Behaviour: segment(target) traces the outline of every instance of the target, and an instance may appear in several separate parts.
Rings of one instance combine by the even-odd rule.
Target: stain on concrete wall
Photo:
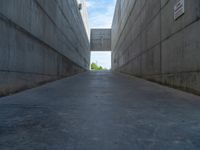
[[[118,0],[112,27],[112,69],[118,71],[133,75],[182,89],[200,94],[200,21],[199,19],[200,15],[200,0],[185,0],[185,13],[177,19],[174,19],[174,7],[177,3],[177,0]]]
[[[5,94],[23,88],[31,87],[40,83],[52,80],[82,72],[88,69],[90,60],[89,41],[78,7],[77,0],[1,0],[0,3],[0,95]]]

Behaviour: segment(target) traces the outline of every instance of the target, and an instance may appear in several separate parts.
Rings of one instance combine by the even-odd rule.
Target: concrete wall
[[[89,68],[90,57],[89,46],[89,42],[79,10],[78,5],[76,0],[5,0],[1,0],[0,3],[0,95],[5,94],[24,88],[31,87],[40,83],[70,75],[82,72]]]
[[[158,82],[200,94],[200,19],[199,21],[200,13],[200,0],[185,0],[185,14],[176,20],[174,20],[174,7],[178,0],[118,0],[112,27],[112,66],[113,70],[133,75]]]
[[[91,29],[91,34],[90,38],[91,36],[90,43],[90,50],[93,51],[111,51],[111,29]]]
[[[81,10],[79,7],[82,16],[83,22],[85,26],[86,31],[89,39],[90,39],[90,30],[89,23],[88,12],[86,0],[77,0],[79,6],[81,3],[81,8],[82,6]]]

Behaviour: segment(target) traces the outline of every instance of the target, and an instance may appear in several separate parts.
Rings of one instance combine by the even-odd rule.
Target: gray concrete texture
[[[115,12],[112,28],[112,68],[114,70],[138,76],[147,79],[165,84],[178,88],[199,94],[200,94],[200,27],[200,0],[185,0],[185,13],[181,17],[174,21],[174,7],[178,0],[132,0],[128,1],[124,0],[118,0]]]
[[[77,0],[79,6],[80,7],[81,4],[81,10],[79,7],[82,16],[82,19],[85,26],[86,31],[88,36],[88,39],[90,39],[90,33],[89,18],[88,13],[87,4],[86,0]]]
[[[111,29],[91,29],[91,34],[90,38],[91,36],[90,43],[90,50],[93,51],[111,51]]]
[[[200,108],[200,97],[166,87],[157,84],[133,77],[107,72],[87,72],[42,86],[0,99],[0,149],[3,150],[199,150],[200,148]]]
[[[77,1],[75,0],[1,0],[0,3],[0,95],[21,88],[34,85],[38,83],[43,82],[78,73],[88,69],[90,60],[89,42],[81,15],[79,11]]]

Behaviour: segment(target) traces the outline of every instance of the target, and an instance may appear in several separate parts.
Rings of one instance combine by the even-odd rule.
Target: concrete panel
[[[156,46],[149,50],[142,54],[144,55],[140,56],[142,57],[142,75],[147,76],[147,75],[151,75],[160,74],[161,65],[160,54],[161,56],[160,51],[160,45],[156,45]]]
[[[112,28],[112,70],[118,71],[137,76],[150,80],[176,87],[200,94],[200,82],[198,77],[200,68],[200,50],[199,42],[200,28],[200,0],[185,0],[185,13],[175,21],[174,16],[174,7],[177,2],[176,0],[135,0],[133,5],[131,5],[132,9],[128,9],[128,1],[124,1],[125,5],[119,0],[117,2]],[[123,16],[121,15],[123,11]]]
[[[176,0],[169,0],[167,4],[163,7],[161,12],[162,20],[162,39],[164,39],[168,38],[175,33],[196,21],[197,20],[198,20],[200,16],[199,17],[200,7],[200,1],[198,0],[185,0],[185,14],[178,19],[176,20],[174,20],[174,14],[173,7],[175,6],[176,2]]]
[[[31,0],[23,1],[17,0],[14,2],[11,0],[2,0],[1,2],[2,4],[0,10],[3,16],[7,18],[11,21],[36,38],[37,38],[64,55],[68,58],[72,60],[79,65],[83,67],[88,68],[89,64],[89,61],[87,62],[88,64],[83,64],[84,60],[89,60],[89,53],[88,46],[89,48],[89,42],[80,13],[78,7],[76,0],[68,1],[59,0],[57,1],[52,0],[48,1],[38,0]]]
[[[90,50],[93,51],[111,51],[111,29],[92,29],[91,32]]]
[[[90,33],[89,20],[87,6],[86,0],[77,0],[78,2],[79,7],[82,7],[80,8],[79,8],[81,13],[82,17],[85,27],[89,40],[90,38]]]
[[[161,29],[160,25],[161,27],[160,22],[161,20],[160,15],[157,15],[153,20],[148,26],[146,30],[146,48],[149,49],[160,43],[161,38],[160,35],[161,37],[161,32],[160,27]]]
[[[162,81],[161,83],[177,88],[179,88],[186,91],[192,92],[196,94],[199,94],[200,84],[200,72],[194,71],[196,72],[184,72],[180,73],[168,74],[162,75]]]
[[[79,73],[89,69],[90,53],[89,41],[86,29],[76,0],[65,1],[65,0],[11,0],[2,0],[0,3],[0,77],[2,73],[0,84],[1,90],[9,92],[16,91],[22,87],[26,87],[48,81]],[[7,77],[5,79],[5,73]],[[21,76],[24,79],[20,79]]]
[[[200,31],[200,21],[194,23],[183,30],[162,43],[162,71],[163,73],[167,73],[186,72],[191,71],[191,72],[200,70],[200,58],[199,60],[200,53],[199,48],[200,50],[200,37],[199,39]]]

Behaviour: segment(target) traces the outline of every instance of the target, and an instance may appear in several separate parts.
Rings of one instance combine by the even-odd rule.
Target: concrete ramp
[[[91,51],[111,51],[111,29],[92,29],[91,32],[90,48]]]

